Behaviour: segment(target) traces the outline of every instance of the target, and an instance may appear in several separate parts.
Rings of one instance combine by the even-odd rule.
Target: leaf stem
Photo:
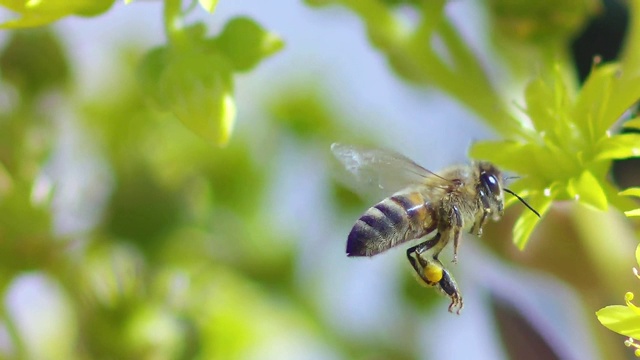
[[[434,1],[424,5],[420,21],[415,29],[409,30],[400,20],[395,17],[393,11],[376,0],[342,0],[341,3],[358,15],[363,20],[372,43],[386,56],[397,72],[410,81],[423,85],[435,86],[467,106],[498,133],[512,138],[527,139],[530,135],[508,110],[487,75],[478,57],[444,14],[445,1]],[[438,37],[442,42],[449,59],[445,59],[433,49],[433,40]]]
[[[164,23],[166,35],[170,42],[174,42],[179,41],[181,31],[184,26],[184,19],[181,7],[182,1],[180,0],[165,0],[164,15]]]

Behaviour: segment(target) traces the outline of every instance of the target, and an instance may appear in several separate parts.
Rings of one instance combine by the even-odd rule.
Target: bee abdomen
[[[423,236],[429,228],[435,229],[435,218],[433,210],[418,192],[406,194],[398,194],[386,199],[369,209],[355,224],[348,237],[347,246],[347,256],[372,256],[405,241]]]

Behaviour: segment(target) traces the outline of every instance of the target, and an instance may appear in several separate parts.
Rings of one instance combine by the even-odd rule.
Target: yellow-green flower
[[[626,347],[636,347],[635,355],[640,357],[640,344],[635,343],[634,340],[640,340],[640,308],[633,303],[634,295],[632,292],[627,292],[624,297],[627,306],[619,305],[614,305],[608,306],[596,312],[597,319],[607,328],[615,332],[630,337],[625,342]],[[640,265],[640,244],[636,250],[636,260]],[[633,271],[636,277],[640,278],[638,271],[635,267]]]

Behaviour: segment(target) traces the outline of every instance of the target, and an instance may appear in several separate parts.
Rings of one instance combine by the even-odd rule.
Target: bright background
[[[334,165],[329,149],[331,142],[370,143],[396,149],[432,170],[465,160],[470,142],[490,138],[494,135],[458,103],[436,91],[408,85],[391,73],[384,59],[369,44],[358,19],[340,7],[314,9],[294,0],[277,1],[221,1],[213,17],[200,11],[197,16],[217,32],[230,17],[246,14],[287,41],[284,50],[235,80],[235,91],[239,113],[231,142],[226,149],[212,148],[170,117],[148,110],[136,85],[133,71],[143,52],[164,42],[161,3],[140,0],[128,6],[118,3],[108,13],[89,19],[68,18],[53,26],[69,58],[73,79],[63,93],[53,93],[36,104],[27,126],[11,126],[25,114],[7,111],[0,124],[25,136],[16,157],[34,179],[15,200],[2,202],[0,229],[0,242],[4,242],[0,257],[4,304],[0,318],[0,357],[43,359],[93,358],[204,359],[412,359],[601,359],[631,355],[622,345],[623,338],[599,326],[593,313],[604,305],[622,302],[622,289],[633,287],[632,255],[619,265],[625,272],[594,274],[580,254],[577,239],[589,232],[620,238],[618,254],[633,253],[634,233],[619,213],[599,214],[562,203],[553,209],[523,254],[511,244],[510,230],[521,207],[512,207],[501,224],[491,224],[481,240],[464,235],[458,264],[449,266],[464,294],[465,308],[460,317],[446,312],[448,299],[415,283],[402,246],[368,260],[345,257],[345,239],[353,223],[375,200],[357,198],[333,180]],[[486,59],[489,69],[500,77],[500,63],[492,61],[481,33],[483,18],[477,5],[470,1],[453,1],[446,10]],[[18,96],[4,87],[1,101],[10,109]],[[597,285],[613,281],[617,284],[604,291]]]

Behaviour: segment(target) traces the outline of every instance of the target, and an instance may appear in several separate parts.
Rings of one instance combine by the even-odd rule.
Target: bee
[[[459,314],[463,307],[463,299],[454,278],[437,257],[449,243],[453,242],[453,262],[456,263],[462,231],[481,236],[484,225],[490,220],[499,221],[504,214],[504,192],[512,194],[537,215],[540,215],[514,192],[504,187],[505,178],[500,170],[490,162],[480,161],[465,165],[452,166],[437,174],[422,167],[403,155],[389,150],[360,148],[355,146],[333,143],[330,150],[360,185],[376,186],[390,195],[370,208],[356,221],[347,238],[346,252],[349,257],[373,256],[411,240],[424,238],[427,239],[407,249],[406,255],[420,282],[436,288],[452,300],[447,310]]]

